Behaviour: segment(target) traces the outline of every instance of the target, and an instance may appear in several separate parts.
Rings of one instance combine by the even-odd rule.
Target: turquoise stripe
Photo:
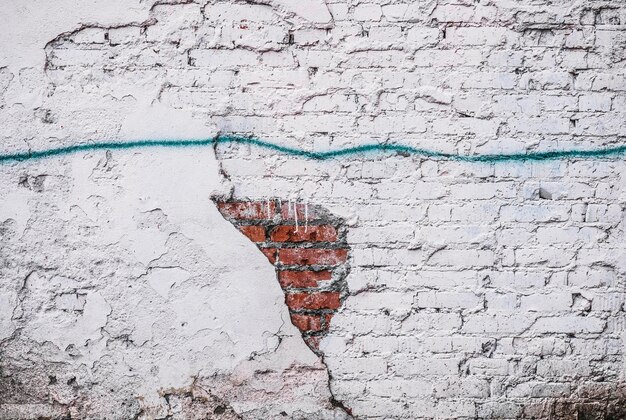
[[[573,158],[583,158],[588,159],[623,156],[626,152],[626,145],[592,150],[562,150],[538,152],[500,154],[464,155],[446,153],[396,144],[369,144],[322,152],[315,152],[284,146],[254,138],[228,135],[209,139],[195,140],[144,140],[125,142],[108,142],[84,144],[37,151],[12,153],[0,155],[0,162],[37,160],[54,156],[68,155],[74,153],[101,150],[118,150],[159,147],[164,148],[176,148],[214,146],[218,144],[247,144],[257,147],[272,150],[283,154],[317,160],[325,160],[347,156],[371,153],[404,153],[429,158],[468,162],[501,162],[559,160]]]

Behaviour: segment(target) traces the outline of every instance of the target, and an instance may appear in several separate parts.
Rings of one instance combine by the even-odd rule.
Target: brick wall
[[[552,419],[623,418],[626,315],[624,311],[626,167],[623,157],[530,162],[467,163],[399,154],[349,155],[323,162],[295,158],[245,145],[221,144],[214,151],[233,189],[233,200],[218,204],[222,213],[263,251],[277,271],[294,322],[312,348],[324,356],[334,397],[349,406],[357,418]],[[286,2],[255,3],[223,1],[155,5],[146,23],[117,27],[95,26],[60,35],[46,46],[46,75],[53,102],[63,104],[48,115],[40,109],[22,120],[38,119],[22,131],[32,136],[57,121],[37,145],[72,144],[79,138],[107,138],[115,136],[117,125],[99,116],[114,113],[139,90],[154,92],[149,100],[190,114],[207,125],[207,132],[248,135],[304,150],[321,151],[373,142],[399,144],[456,154],[477,154],[600,148],[623,143],[626,135],[625,6],[620,0],[577,1],[348,1],[325,1],[332,20],[313,23],[291,12]],[[69,112],[66,106],[80,93],[108,99],[105,104]],[[301,210],[296,222],[276,196],[309,203],[309,227]],[[87,121],[81,131],[72,132],[75,119]],[[11,128],[21,114],[5,114]]]
[[[319,354],[319,342],[327,333],[334,314],[340,309],[348,291],[345,279],[349,271],[348,255],[349,249],[346,240],[346,227],[340,218],[332,215],[321,206],[297,202],[269,199],[264,201],[233,200],[215,202],[222,215],[258,246],[268,260],[276,269],[277,279],[285,295],[285,302],[289,309],[292,323],[300,330],[305,341],[312,350]]]

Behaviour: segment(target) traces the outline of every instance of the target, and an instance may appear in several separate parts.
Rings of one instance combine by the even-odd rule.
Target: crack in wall
[[[319,356],[328,373],[331,405],[351,416],[353,411],[332,394],[332,376],[324,361],[324,355],[319,346],[321,340],[327,335],[333,317],[342,307],[349,293],[346,280],[349,270],[349,247],[346,240],[347,226],[342,218],[334,215],[320,205],[274,198],[256,201],[219,197],[214,200],[223,217],[230,222],[243,234],[253,242],[275,268],[278,281],[285,295],[285,303],[289,309],[291,321],[300,331],[305,342],[313,352]]]

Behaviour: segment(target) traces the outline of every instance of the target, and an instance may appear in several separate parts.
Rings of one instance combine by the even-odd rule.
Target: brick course
[[[271,241],[276,242],[333,242],[337,241],[337,231],[333,226],[325,225],[321,225],[317,226],[313,225],[305,229],[300,228],[298,229],[294,226],[279,226],[271,230],[270,237]]]

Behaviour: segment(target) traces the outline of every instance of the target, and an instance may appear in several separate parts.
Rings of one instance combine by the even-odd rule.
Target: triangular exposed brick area
[[[343,220],[331,214],[320,206],[274,200],[262,201],[230,200],[216,202],[221,214],[258,246],[276,270],[279,282],[285,294],[285,301],[289,309],[292,323],[300,330],[305,341],[312,350],[319,354],[319,342],[328,331],[332,317],[340,308],[347,293],[346,277],[349,270],[348,260],[349,250],[346,240],[346,228]]]

